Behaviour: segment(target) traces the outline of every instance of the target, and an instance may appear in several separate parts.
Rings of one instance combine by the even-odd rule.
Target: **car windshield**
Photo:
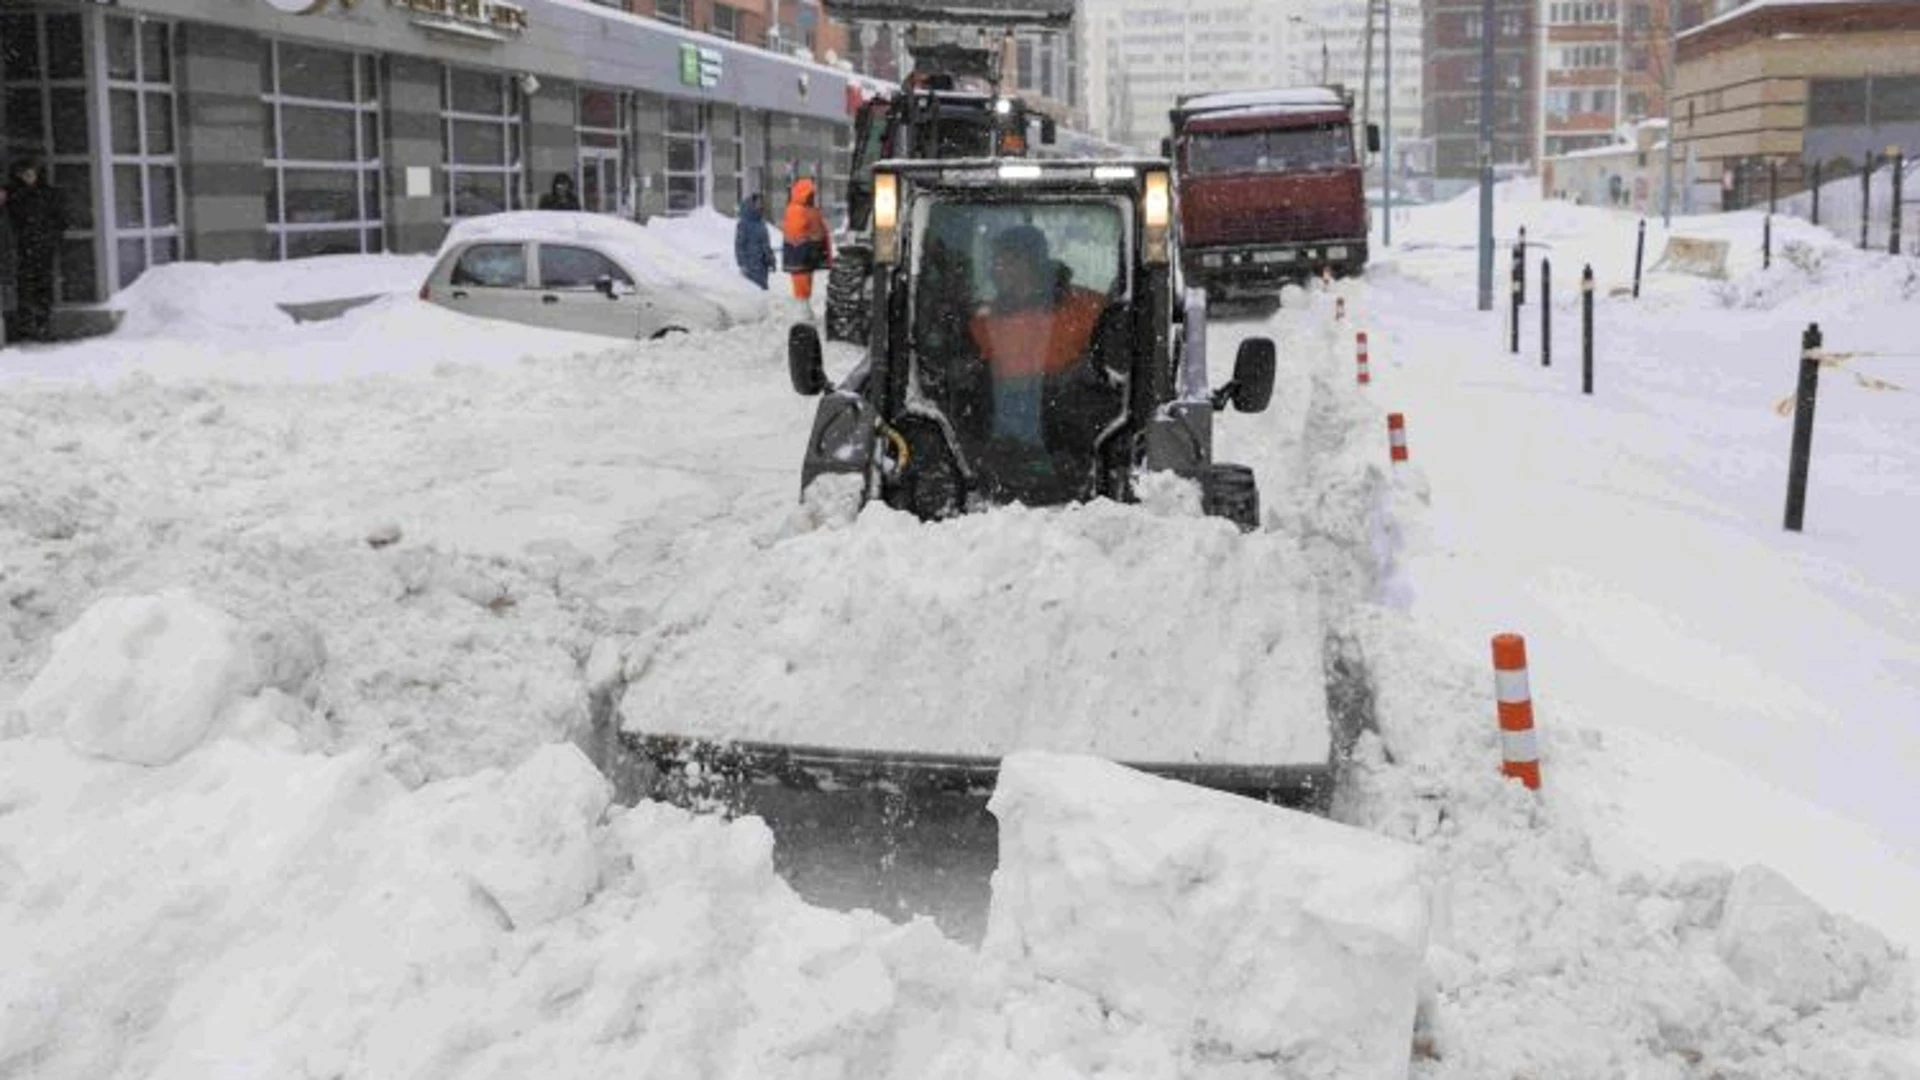
[[[1309,126],[1257,131],[1197,132],[1186,138],[1185,159],[1189,174],[1253,173],[1338,168],[1355,163],[1350,126],[1344,123],[1328,123]]]
[[[1022,501],[1043,502],[1079,497],[1091,483],[1097,446],[1124,412],[1128,371],[1126,329],[1128,214],[1125,200],[1021,202],[926,200],[915,205],[911,259],[915,370],[922,395],[949,419],[963,455],[989,484]]]

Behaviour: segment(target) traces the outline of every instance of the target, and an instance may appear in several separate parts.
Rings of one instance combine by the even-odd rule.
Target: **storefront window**
[[[690,212],[707,203],[709,172],[707,110],[701,103],[685,101],[667,101],[667,213],[672,214]]]
[[[446,219],[452,220],[523,208],[524,167],[522,162],[519,93],[514,81],[503,75],[448,67],[443,86],[443,166],[447,179]]]
[[[628,96],[625,92],[595,88],[581,88],[578,92],[577,141],[580,173],[577,185],[583,211],[617,214],[623,210],[629,138],[623,121],[628,111]]]
[[[282,42],[268,42],[263,97],[269,118],[265,165],[269,175],[266,215],[275,257],[291,259],[320,254],[379,252],[384,250],[383,212],[378,190],[381,159],[378,74],[372,56]]]
[[[106,20],[109,62],[107,85],[113,183],[116,286],[123,287],[135,280],[148,266],[167,261],[180,242],[178,171],[174,134],[175,95],[172,80],[173,26],[163,22],[110,15]]]
[[[101,284],[96,273],[94,218],[95,175],[89,140],[96,127],[89,106],[91,99],[86,79],[83,17],[80,13],[7,10],[0,13],[0,129],[0,160],[11,162],[29,154],[47,162],[48,179],[65,197],[70,227],[61,244],[56,267],[56,295],[60,303],[92,303],[100,299]]]

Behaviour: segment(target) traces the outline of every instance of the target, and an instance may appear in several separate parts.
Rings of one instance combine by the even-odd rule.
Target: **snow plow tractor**
[[[1249,414],[1266,408],[1274,382],[1275,345],[1262,337],[1242,342],[1232,380],[1216,390],[1207,384],[1204,305],[1174,296],[1166,163],[1156,160],[1109,162],[976,160],[885,163],[875,171],[874,325],[865,361],[836,387],[824,375],[820,339],[811,324],[790,329],[790,373],[796,392],[822,397],[803,456],[801,491],[826,476],[858,477],[861,502],[877,500],[931,521],[994,505],[1048,506],[1102,498],[1131,502],[1137,470],[1163,470],[1195,479],[1207,510],[1252,531],[1259,525],[1259,496],[1251,469],[1212,461],[1212,414],[1231,406]]]
[[[924,520],[986,526],[970,514],[1016,503],[1034,507],[1134,501],[1156,472],[1188,478],[1200,489],[1200,509],[1249,533],[1260,528],[1259,496],[1251,468],[1213,461],[1213,418],[1228,406],[1252,414],[1268,406],[1275,377],[1275,346],[1263,337],[1241,341],[1230,381],[1209,383],[1204,297],[1175,295],[1166,161],[979,161],[882,162],[875,174],[875,322],[867,355],[837,386],[823,372],[821,339],[810,324],[790,329],[790,375],[797,392],[821,398],[804,447],[801,496],[875,500]],[[955,796],[976,799],[991,793],[1000,758],[978,732],[929,729],[930,738],[905,745],[839,745],[812,703],[772,726],[750,689],[716,706],[709,686],[679,686],[670,671],[657,670],[629,692],[619,743],[644,776],[641,795],[685,805],[765,806],[769,791],[880,792],[915,808]],[[1214,718],[1187,732],[1176,722],[1114,758],[1142,771],[1270,801],[1322,810],[1330,805],[1335,773],[1371,713],[1371,688],[1356,652],[1328,632],[1311,597],[1277,605],[1284,626],[1248,655],[1195,661],[1220,671],[1236,702],[1200,709]],[[1101,654],[1081,677],[1124,652],[1157,669],[1144,678],[1189,687],[1193,678],[1155,641],[1185,632],[1164,616],[1157,631]],[[1212,557],[1272,567],[1273,548],[1229,546]],[[1200,729],[1217,723],[1298,737],[1212,737]],[[939,710],[940,694],[911,691],[896,685],[903,708]],[[1195,628],[1232,616],[1203,603],[1181,618]],[[851,656],[845,665],[855,685],[876,685]],[[1230,588],[1222,602],[1277,608]],[[1050,721],[1013,739],[1056,738]],[[874,588],[919,590],[919,579]],[[903,658],[902,680],[925,666]],[[1098,588],[1123,591],[1126,585],[1104,578]],[[1191,706],[1194,693],[1168,690]]]
[[[911,19],[915,24],[907,39],[914,66],[896,93],[863,101],[856,115],[848,197],[848,235],[838,244],[829,276],[825,325],[827,340],[866,343],[871,309],[873,175],[875,163],[886,158],[928,160],[1029,155],[1035,142],[1051,146],[1057,134],[1055,121],[1000,93],[999,48],[986,34],[987,29],[1058,28],[1070,21],[1072,8],[1055,0],[1009,0],[972,6],[935,6],[889,0],[828,0],[827,13],[846,20]],[[982,40],[973,44],[938,38],[936,28],[970,27]]]

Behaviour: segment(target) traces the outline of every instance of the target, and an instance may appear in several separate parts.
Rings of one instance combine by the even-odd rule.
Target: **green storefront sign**
[[[717,49],[700,47],[689,43],[680,44],[679,75],[682,84],[710,88],[718,84],[722,72],[723,54]]]

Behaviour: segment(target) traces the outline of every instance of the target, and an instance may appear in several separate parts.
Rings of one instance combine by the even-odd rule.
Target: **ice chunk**
[[[64,739],[77,750],[100,758],[145,765],[168,764],[202,743],[223,711],[255,691],[259,682],[248,636],[236,619],[197,600],[181,589],[155,595],[108,598],[93,604],[75,624],[55,637],[51,658],[12,706],[30,732]]]
[[[1891,962],[1890,944],[1877,932],[1848,918],[1829,913],[1811,900],[1784,877],[1766,866],[1749,865],[1733,877],[1715,943],[1720,956],[1744,981],[1782,1005],[1804,1011],[1830,1001],[1855,999],[1877,972]]]
[[[1312,816],[1132,771],[1094,758],[1024,752],[1004,759],[990,808],[999,820],[1000,846],[984,953],[1032,980],[1034,1004],[1066,1029],[1090,1025],[1137,1043],[1139,1036],[1184,1062],[1177,1073],[1189,1076],[1262,1064],[1276,1075],[1344,1078],[1406,1076],[1427,933],[1428,902],[1417,852],[1409,846]],[[1092,1045],[1056,1025],[1051,1032],[1066,1045]]]

